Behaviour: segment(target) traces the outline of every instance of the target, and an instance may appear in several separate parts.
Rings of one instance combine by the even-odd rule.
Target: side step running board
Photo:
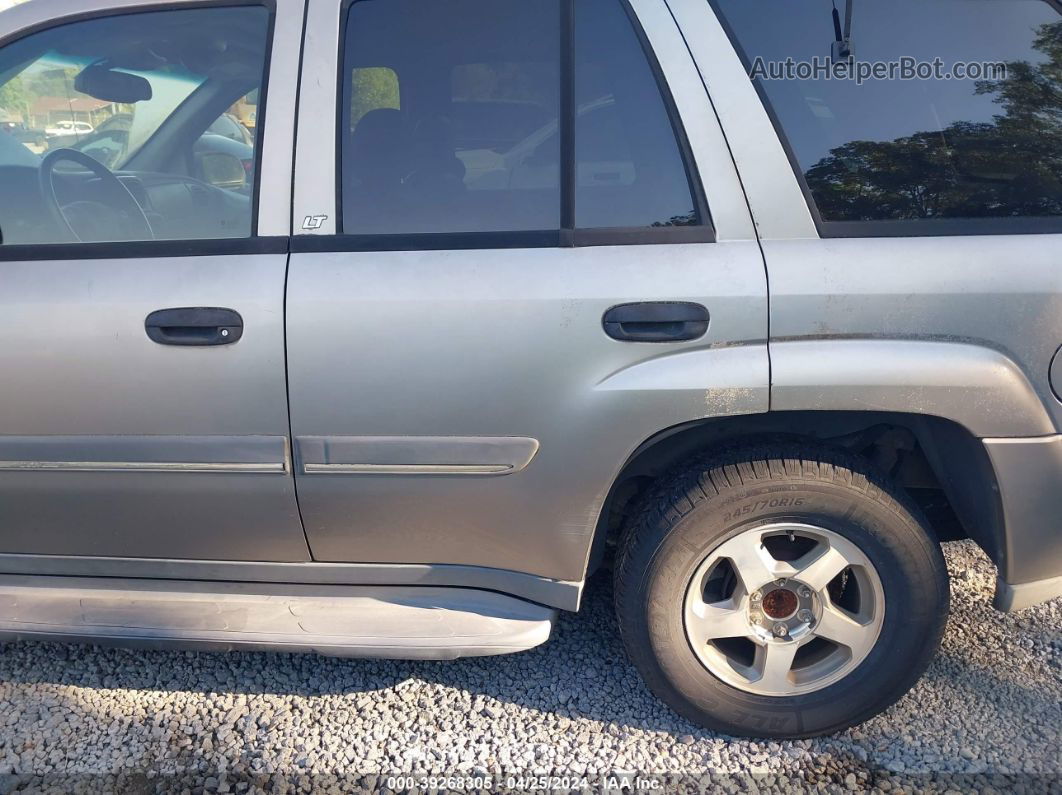
[[[549,639],[555,610],[498,593],[466,588],[395,586],[311,586],[90,578],[6,576],[0,576],[0,640],[71,640],[143,647],[178,647],[214,650],[270,650],[319,653],[333,656],[440,659],[501,654],[529,649]]]

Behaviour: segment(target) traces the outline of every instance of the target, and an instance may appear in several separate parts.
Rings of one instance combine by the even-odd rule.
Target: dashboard
[[[118,171],[115,175],[139,204],[150,224],[156,240],[182,240],[250,237],[252,229],[252,202],[248,195],[218,188],[189,177],[165,174]],[[7,244],[39,244],[75,242],[54,217],[41,193],[37,168],[23,165],[0,165],[0,183],[6,186],[0,193],[0,242]],[[63,207],[93,205],[117,210],[122,205],[103,181],[87,172],[55,170],[54,177],[56,194]],[[104,212],[75,219],[75,213],[68,217],[83,242],[104,242],[128,240],[118,229],[110,229]]]

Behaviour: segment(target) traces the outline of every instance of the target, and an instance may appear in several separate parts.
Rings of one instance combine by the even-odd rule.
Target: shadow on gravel
[[[968,705],[968,709],[987,709],[1005,703],[1009,711],[1021,714],[1032,735],[1037,733],[1038,720],[1057,727],[1060,718],[1060,706],[1054,695],[1041,689],[1018,681],[1004,669],[980,665],[966,657],[943,649],[937,656],[922,678],[923,684],[954,692]],[[986,732],[985,742],[992,742]]]
[[[338,697],[336,709],[364,712],[383,706],[418,726],[437,726],[444,731],[455,712],[435,711],[441,688],[459,691],[457,702],[494,720],[521,721],[506,705],[563,718],[592,720],[624,730],[639,729],[697,738],[717,737],[671,712],[649,692],[629,660],[617,633],[609,573],[601,572],[590,581],[580,613],[561,613],[551,639],[541,647],[518,654],[440,662],[329,658],[310,654],[226,653],[128,649],[28,643],[15,644],[0,653],[0,687],[42,683],[62,687],[175,693],[314,698]],[[1014,733],[1035,748],[1044,741],[1035,727],[1058,727],[1057,691],[1039,689],[1011,665],[980,665],[964,633],[984,634],[975,626],[990,608],[979,603],[965,607],[963,616],[952,615],[943,649],[915,690],[887,713],[833,739],[842,745],[867,743],[898,748],[923,742],[938,745],[933,724],[920,721],[919,709],[945,715],[957,709],[981,719],[965,722],[962,743],[978,755],[999,745],[998,720],[1020,713],[1025,720]],[[1038,629],[1023,639],[1030,644],[1057,643],[1051,630]],[[908,721],[902,738],[896,736],[896,719]],[[52,696],[62,701],[74,695],[60,691]],[[85,704],[70,704],[71,710],[85,709]]]
[[[457,689],[506,704],[575,719],[583,718],[622,726],[707,737],[712,735],[671,712],[646,689],[623,649],[612,608],[612,589],[609,574],[603,571],[589,582],[580,613],[561,612],[550,641],[534,650],[510,655],[442,661],[417,661],[331,658],[310,654],[144,650],[33,642],[14,644],[0,658],[0,682],[29,684],[48,683],[58,686],[174,692],[315,697],[356,695],[394,689],[411,679]]]

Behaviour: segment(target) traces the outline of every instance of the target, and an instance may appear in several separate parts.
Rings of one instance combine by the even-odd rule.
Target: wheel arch
[[[705,452],[768,442],[793,441],[845,448],[874,462],[925,507],[934,533],[939,541],[969,538],[978,543],[998,566],[1003,567],[1006,552],[1003,512],[995,472],[984,445],[969,429],[946,417],[900,412],[827,410],[823,411],[774,411],[763,414],[696,420],[664,429],[642,442],[626,461],[607,494],[600,513],[588,558],[587,575],[599,568],[630,519],[640,509],[641,499],[652,484],[682,462]]]

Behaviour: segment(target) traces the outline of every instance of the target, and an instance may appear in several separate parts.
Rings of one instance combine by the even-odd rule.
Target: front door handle
[[[709,325],[709,314],[707,309],[700,304],[685,302],[644,302],[619,305],[611,308],[603,316],[603,326],[606,334],[615,340],[641,342],[669,342],[695,340],[705,335]]]
[[[154,342],[165,345],[188,346],[212,346],[232,344],[243,336],[243,320],[239,313],[231,309],[203,307],[186,307],[158,310],[148,315],[145,321],[145,329],[148,337]]]

